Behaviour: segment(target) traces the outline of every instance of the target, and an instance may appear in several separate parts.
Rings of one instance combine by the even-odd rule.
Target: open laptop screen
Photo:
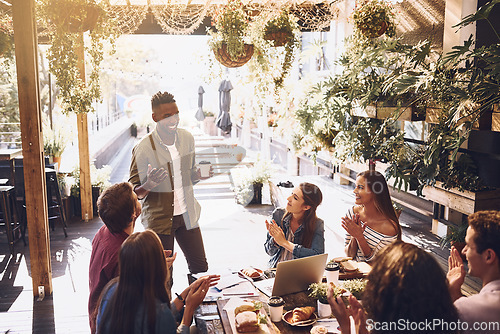
[[[306,290],[311,283],[320,282],[323,276],[328,254],[316,255],[287,261],[279,262],[277,266],[275,278],[257,282],[254,283],[256,287],[268,296],[282,296],[288,294]]]

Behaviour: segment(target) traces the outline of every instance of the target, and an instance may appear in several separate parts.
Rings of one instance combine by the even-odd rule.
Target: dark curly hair
[[[487,249],[492,249],[495,253],[497,257],[500,257],[500,211],[490,210],[488,211],[479,211],[474,213],[468,217],[469,226],[476,232],[474,240],[478,253],[482,253]]]
[[[434,318],[449,323],[458,321],[458,315],[449,293],[445,273],[438,263],[429,253],[414,245],[400,241],[396,241],[384,249],[374,261],[363,296],[363,305],[368,314],[368,318],[376,322],[393,323],[409,321],[413,323],[432,322]],[[384,331],[384,333],[404,333],[412,331],[398,328],[393,331]],[[456,333],[457,331],[446,331],[445,328],[440,328],[439,333]],[[419,331],[420,334],[426,331]]]
[[[162,92],[160,91],[155,94],[152,97],[151,101],[152,109],[162,104],[175,103],[176,101],[173,95],[167,92]]]

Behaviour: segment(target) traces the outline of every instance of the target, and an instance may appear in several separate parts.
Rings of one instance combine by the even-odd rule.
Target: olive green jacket
[[[130,172],[129,181],[133,184],[134,188],[145,183],[147,179],[148,163],[154,168],[163,167],[168,173],[167,179],[157,186],[142,199],[142,213],[141,217],[143,225],[159,234],[164,234],[169,235],[171,231],[174,206],[174,202],[172,166],[172,160],[169,151],[162,143],[156,129],[145,137],[132,149],[132,161],[130,167]],[[183,129],[178,129],[175,144],[181,158],[181,174],[185,200],[187,208],[187,212],[183,214],[185,224],[187,229],[197,228],[200,215],[201,207],[194,197],[193,184],[198,182],[197,168],[195,168],[195,147],[194,138],[191,133]]]

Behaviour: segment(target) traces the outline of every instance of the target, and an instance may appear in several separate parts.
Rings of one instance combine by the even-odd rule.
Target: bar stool
[[[62,223],[65,237],[67,237],[67,233],[66,229],[67,227],[65,213],[63,205],[62,198],[60,191],[58,179],[56,170],[49,168],[45,168],[47,193],[48,212],[49,224],[54,232],[54,220],[59,219]]]
[[[5,225],[7,237],[9,245],[10,250],[13,255],[14,251],[14,245],[15,241],[21,238],[26,246],[25,233],[26,227],[18,218],[17,207],[16,203],[14,187],[12,186],[0,186],[0,207],[2,214],[0,219],[0,223]]]

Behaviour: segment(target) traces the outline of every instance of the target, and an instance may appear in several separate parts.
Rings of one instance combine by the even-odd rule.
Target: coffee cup
[[[331,262],[326,265],[325,269],[326,279],[327,279],[327,283],[333,282],[334,284],[338,284],[340,268],[339,264],[334,262]]]
[[[270,296],[268,303],[270,311],[270,317],[272,322],[280,322],[282,319],[283,310],[285,302],[284,301],[282,297],[276,296],[272,296],[271,298]]]
[[[201,161],[200,160],[199,165],[201,176],[202,178],[206,178],[210,177],[211,162],[209,161]]]

